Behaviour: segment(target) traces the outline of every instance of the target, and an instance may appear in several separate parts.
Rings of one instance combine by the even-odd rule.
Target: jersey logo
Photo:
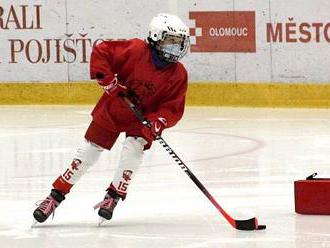
[[[156,90],[154,84],[151,82],[143,82],[143,85],[147,90],[149,94],[150,95],[151,95],[155,94]]]
[[[167,120],[165,118],[161,117],[158,118],[158,120],[165,126],[163,127],[167,127]]]
[[[129,170],[124,170],[123,173],[122,177],[127,181],[131,180],[131,177],[133,173],[133,171]]]
[[[133,103],[137,103],[135,104],[138,105],[147,98],[152,97],[156,94],[156,90],[157,91],[155,86],[154,83],[150,82],[141,81],[137,81],[137,83],[131,88],[131,92],[130,95],[134,96],[132,100],[134,99]]]
[[[81,165],[82,161],[78,159],[74,159],[71,164],[71,165],[72,170],[80,170],[77,168]]]

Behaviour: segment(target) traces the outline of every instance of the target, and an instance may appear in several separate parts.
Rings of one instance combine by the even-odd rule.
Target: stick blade
[[[262,230],[266,229],[266,225],[258,225],[258,221],[255,217],[250,219],[244,220],[235,220],[235,228],[239,230],[249,231],[256,230]]]
[[[266,229],[266,225],[258,225],[257,230],[262,230]]]

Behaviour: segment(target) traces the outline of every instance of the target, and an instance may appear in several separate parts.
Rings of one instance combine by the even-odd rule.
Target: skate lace
[[[94,206],[94,209],[102,208],[110,210],[113,210],[114,208],[117,204],[117,200],[116,200],[112,198],[107,198],[105,199]]]
[[[56,200],[52,198],[48,197],[45,200],[37,202],[36,204],[41,211],[47,216],[50,216],[48,215],[52,214],[52,218],[54,218],[55,210],[58,204]]]

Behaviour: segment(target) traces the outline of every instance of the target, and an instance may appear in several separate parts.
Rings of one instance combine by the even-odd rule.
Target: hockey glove
[[[146,127],[145,125],[142,129],[142,133],[144,136],[144,137],[148,142],[151,141],[155,140],[156,137],[161,135],[162,132],[167,125],[167,121],[166,119],[162,117],[159,117],[153,120],[150,120],[151,127]]]
[[[117,75],[113,76],[106,76],[102,78],[97,78],[97,81],[98,83],[108,95],[117,96],[121,94],[122,95],[126,95],[127,93],[127,87],[123,85],[118,81],[117,76]]]

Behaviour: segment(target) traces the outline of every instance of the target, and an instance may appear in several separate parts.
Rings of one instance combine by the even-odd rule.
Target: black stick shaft
[[[258,224],[256,218],[245,220],[235,220],[219,205],[215,199],[211,194],[192,172],[188,167],[174,151],[162,137],[159,136],[155,138],[161,144],[177,163],[181,168],[189,177],[195,184],[226,219],[232,227],[242,230],[254,230],[258,229]],[[141,122],[145,127],[151,128],[151,124],[144,116],[140,109],[135,106],[126,96],[121,96],[136,116]]]

